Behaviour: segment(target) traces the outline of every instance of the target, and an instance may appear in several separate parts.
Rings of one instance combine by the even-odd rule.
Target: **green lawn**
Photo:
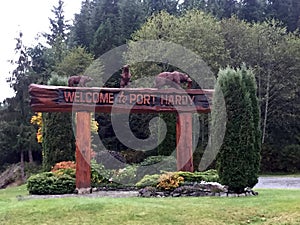
[[[62,224],[97,224],[126,224],[130,225],[139,224],[149,224],[153,225],[158,224],[184,224],[211,225],[222,224],[226,225],[235,224],[256,224],[273,225],[280,224],[284,225],[293,224],[300,224],[300,190],[284,190],[258,189],[259,195],[254,197],[242,197],[230,198],[210,197],[188,198],[105,198],[73,197],[54,199],[40,199],[22,200],[22,196],[28,195],[25,186],[0,190],[0,224],[10,224],[14,225],[25,224],[49,224],[53,225]]]
[[[278,173],[275,173],[271,174],[263,174],[259,176],[262,177],[297,177],[295,178],[300,177],[300,174],[299,173],[289,174]]]

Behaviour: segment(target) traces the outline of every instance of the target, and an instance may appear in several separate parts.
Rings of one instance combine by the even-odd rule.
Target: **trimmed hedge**
[[[65,173],[64,173],[60,171],[59,173],[47,172],[42,173],[31,176],[27,181],[27,188],[30,194],[44,195],[51,194],[67,194],[74,193],[76,187],[75,182],[75,173],[70,175],[70,170],[67,171],[69,172]]]
[[[184,172],[182,171],[176,172],[179,176],[183,177],[185,182],[199,182],[203,181],[210,182],[217,182],[219,181],[219,177],[217,171],[215,170],[207,170],[209,171],[199,172],[193,172],[195,173],[189,172]]]

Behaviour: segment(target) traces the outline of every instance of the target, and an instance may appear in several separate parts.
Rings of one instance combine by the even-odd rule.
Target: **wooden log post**
[[[90,112],[77,112],[76,115],[77,124],[76,125],[76,189],[79,194],[89,193],[91,190],[91,170],[90,166],[91,156],[91,138],[90,123],[91,119]]]
[[[192,129],[192,113],[178,113],[177,116],[176,131],[177,153],[177,170],[180,171],[184,171],[193,172],[194,169],[193,164],[193,156]]]

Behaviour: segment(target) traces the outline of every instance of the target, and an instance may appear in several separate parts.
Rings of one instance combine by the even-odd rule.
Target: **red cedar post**
[[[91,170],[90,166],[91,154],[91,138],[90,125],[91,117],[89,112],[77,112],[76,137],[76,190],[77,188],[79,194],[82,193],[90,192],[91,186]]]
[[[180,171],[186,171],[193,172],[194,168],[193,167],[193,161],[192,140],[192,113],[178,113],[177,116],[176,131],[177,153],[177,170]]]

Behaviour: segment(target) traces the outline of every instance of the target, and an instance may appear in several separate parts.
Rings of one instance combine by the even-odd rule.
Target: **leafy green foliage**
[[[43,118],[43,125],[42,130],[43,138],[42,142],[43,152],[43,167],[44,171],[48,171],[57,163],[64,161],[75,161],[75,138],[72,131],[72,115],[69,113],[61,113],[55,112],[53,113],[43,113],[42,120]],[[53,85],[67,86],[67,77],[63,77],[53,73],[48,83],[48,84]]]
[[[262,157],[268,158],[271,156],[277,158],[284,146],[292,144],[299,144],[297,137],[299,132],[298,126],[299,120],[296,114],[299,110],[298,98],[296,85],[299,85],[298,75],[300,70],[297,61],[299,52],[299,45],[295,44],[300,40],[293,34],[287,34],[286,29],[280,28],[280,24],[275,21],[271,21],[267,23],[255,24],[251,25],[242,21],[238,21],[235,17],[222,21],[222,31],[226,40],[225,43],[230,52],[231,58],[231,65],[235,67],[240,66],[243,62],[247,62],[247,65],[251,66],[256,76],[257,90],[260,106],[260,113],[262,116],[262,141],[268,151],[272,151]],[[264,171],[269,170],[275,171],[275,167],[271,169],[272,165],[261,167]],[[262,161],[266,162],[267,158]]]
[[[173,174],[176,178],[178,176],[183,178],[184,182],[186,182],[191,183],[204,181],[209,182],[218,182],[219,180],[218,174],[216,170],[206,170],[208,171],[198,172],[185,172],[183,171],[173,172],[170,174],[167,172],[162,173],[166,175],[162,176],[162,174],[145,175],[140,181],[135,184],[139,188],[143,188],[149,186],[156,187],[160,181],[161,176],[162,177],[168,177],[169,180],[174,178],[176,180],[173,176]],[[168,182],[166,181],[162,181],[164,182],[162,183]],[[171,182],[172,181],[168,181],[169,182]],[[180,184],[182,183],[181,181]]]
[[[71,45],[82,46],[86,48],[97,57],[101,55],[115,47],[126,43],[126,40],[130,38],[131,33],[137,29],[145,19],[146,9],[145,11],[146,4],[144,1],[126,0],[119,1],[99,0],[92,1],[86,1],[82,3],[81,13],[75,16],[74,25],[71,30],[71,36],[70,41]]]
[[[61,113],[55,112],[53,113],[43,113],[43,125],[42,129],[43,137],[42,145],[43,151],[43,167],[45,171],[49,171],[54,164],[58,162],[65,161],[75,161],[75,139],[72,130],[72,117],[70,113]],[[59,0],[58,4],[59,5],[52,10],[55,19],[49,18],[50,22],[50,28],[51,32],[49,34],[45,34],[48,43],[52,49],[52,55],[54,63],[56,66],[61,63],[67,52],[66,42],[67,36],[68,26],[64,18],[64,14],[63,7],[64,1]],[[48,82],[48,85],[67,85],[67,78],[58,76],[57,71],[52,71],[52,76]]]
[[[176,171],[176,158],[173,156],[165,156],[159,155],[157,156],[151,156],[147,157],[144,161],[139,164],[138,165],[137,173],[138,177],[137,178],[138,180],[142,179],[145,175],[148,175],[159,174],[165,171],[169,172],[174,171]]]
[[[101,183],[108,183],[108,181],[111,177],[113,173],[113,171],[108,169],[105,169],[104,165],[100,164],[95,162],[95,160],[91,160],[91,183],[92,187],[95,187],[100,186]]]
[[[50,172],[46,172],[38,174],[37,174],[30,177],[27,181],[27,188],[30,194],[36,194],[40,195],[51,194],[63,194],[74,193],[75,189],[75,173],[71,176],[67,174],[63,173],[57,173],[59,172],[54,173]]]
[[[83,74],[86,68],[92,63],[93,59],[93,55],[89,53],[82,47],[76,47],[72,49],[68,52],[68,53],[58,65],[57,64],[56,71],[57,73],[68,77],[68,76],[77,75]]]
[[[151,175],[145,175],[141,180],[137,182],[135,186],[139,188],[150,187],[148,186],[152,187],[156,187],[159,181],[159,179],[161,175],[159,174],[155,174]]]
[[[53,48],[54,61],[57,63],[61,61],[65,55],[66,44],[67,36],[68,38],[69,25],[68,25],[64,15],[64,1],[62,0],[58,0],[58,5],[53,7],[52,12],[54,14],[54,18],[49,18],[50,26],[50,33],[45,33],[43,34],[46,39],[48,44]]]
[[[179,171],[175,173],[182,177],[183,177],[185,182],[199,182],[203,181],[210,182],[217,182],[219,181],[219,177],[217,171],[215,170],[206,170],[208,171],[198,172],[189,172]]]
[[[211,67],[213,71],[217,72],[220,66],[225,66],[224,62],[227,57],[227,53],[225,49],[224,42],[221,33],[220,25],[216,19],[209,15],[202,12],[193,10],[185,13],[180,17],[176,17],[165,12],[158,13],[156,16],[149,18],[147,22],[137,31],[132,36],[133,41],[156,40],[165,41],[178,44],[192,51],[198,55]],[[174,55],[173,49],[167,49],[163,43],[160,49],[148,49],[148,51],[140,51],[140,47],[129,43],[130,48],[129,50],[130,54],[126,55],[126,59],[130,65],[138,59],[147,59],[149,55],[155,55],[158,51],[163,59],[173,59]],[[151,75],[155,75],[162,71],[174,69],[172,66],[167,63],[161,65],[154,63],[144,62],[146,63],[140,63],[132,67],[134,78],[138,78]],[[193,63],[187,58],[180,62],[187,67],[193,68]],[[192,71],[196,74],[200,71]]]
[[[72,119],[70,113],[43,113],[43,144],[42,142],[43,149],[43,167],[45,171],[49,171],[55,163],[63,161],[75,161],[75,138],[72,131]]]
[[[124,185],[125,186],[134,186],[134,185],[137,181],[136,176],[137,178],[137,166],[135,165],[129,165],[124,168],[116,170],[112,176],[111,179],[113,182]]]

